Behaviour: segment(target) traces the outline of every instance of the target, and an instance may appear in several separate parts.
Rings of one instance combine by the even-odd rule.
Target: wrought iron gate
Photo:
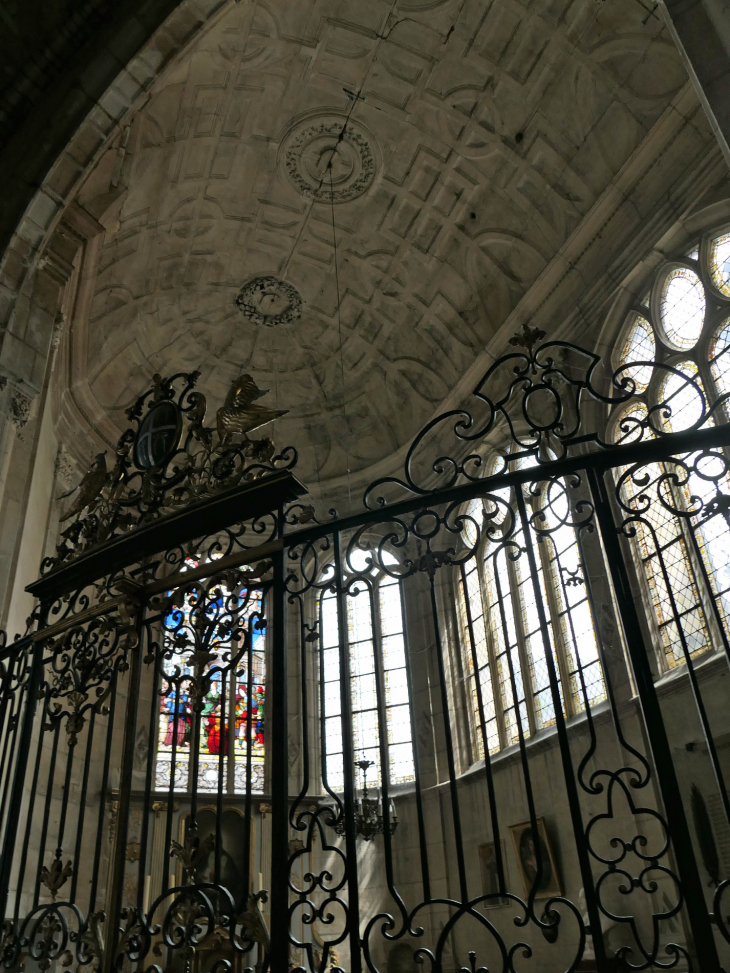
[[[730,438],[722,400],[709,405],[699,378],[667,365],[638,363],[654,373],[640,397],[635,362],[613,371],[586,351],[525,329],[514,351],[493,365],[466,406],[433,420],[412,443],[403,476],[370,485],[360,514],[320,521],[294,474],[297,453],[245,435],[267,418],[248,375],[236,382],[212,429],[193,375],[161,380],[132,407],[111,471],[100,454],[82,483],[56,552],[30,590],[39,598],[26,634],[2,646],[0,709],[0,897],[5,968],[220,970],[403,970],[597,970],[665,968],[719,971],[730,958],[723,848],[730,810],[724,779],[728,629],[720,550],[730,550],[727,448]]]

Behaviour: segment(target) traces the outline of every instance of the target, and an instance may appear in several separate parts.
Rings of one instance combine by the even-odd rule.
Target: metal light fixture
[[[374,765],[374,761],[362,760],[356,763],[363,775],[363,783],[362,794],[355,804],[355,814],[356,832],[366,840],[370,840],[374,835],[385,832],[385,823],[381,797],[369,798],[367,784],[367,770]],[[394,803],[391,798],[389,802],[388,828],[391,835],[395,832],[398,825]],[[343,817],[335,827],[335,831],[341,835],[345,833],[345,822]]]

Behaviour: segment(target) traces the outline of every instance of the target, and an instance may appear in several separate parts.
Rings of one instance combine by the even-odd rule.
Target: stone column
[[[665,21],[685,63],[686,68],[709,120],[727,163],[730,167],[730,4],[725,0],[659,0]]]
[[[81,253],[87,242],[103,231],[102,227],[79,207],[70,207],[50,238],[33,272],[26,278],[4,331],[0,336],[0,627],[9,629],[10,637],[23,630],[33,602],[24,589],[38,574],[44,552],[58,453],[48,395],[56,350],[66,321],[71,317]]]

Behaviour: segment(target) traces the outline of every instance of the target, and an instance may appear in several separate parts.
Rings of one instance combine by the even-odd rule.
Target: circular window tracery
[[[618,345],[621,350],[616,378],[617,385],[630,376],[635,385],[635,392],[651,410],[671,396],[668,417],[657,415],[651,422],[659,428],[665,423],[675,431],[689,427],[701,418],[701,395],[709,405],[727,394],[726,412],[730,419],[730,228],[725,227],[707,237],[701,247],[698,242],[683,250],[696,262],[688,267],[681,256],[659,267],[651,283],[652,301],[637,302],[628,312],[624,320],[623,336]],[[668,374],[667,366],[685,375]],[[621,442],[623,433],[617,429],[615,434]]]

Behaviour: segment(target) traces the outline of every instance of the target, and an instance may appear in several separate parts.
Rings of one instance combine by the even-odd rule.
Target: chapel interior
[[[6,971],[90,973],[596,973],[730,970],[730,11],[717,0],[0,0],[0,630],[0,959]]]

